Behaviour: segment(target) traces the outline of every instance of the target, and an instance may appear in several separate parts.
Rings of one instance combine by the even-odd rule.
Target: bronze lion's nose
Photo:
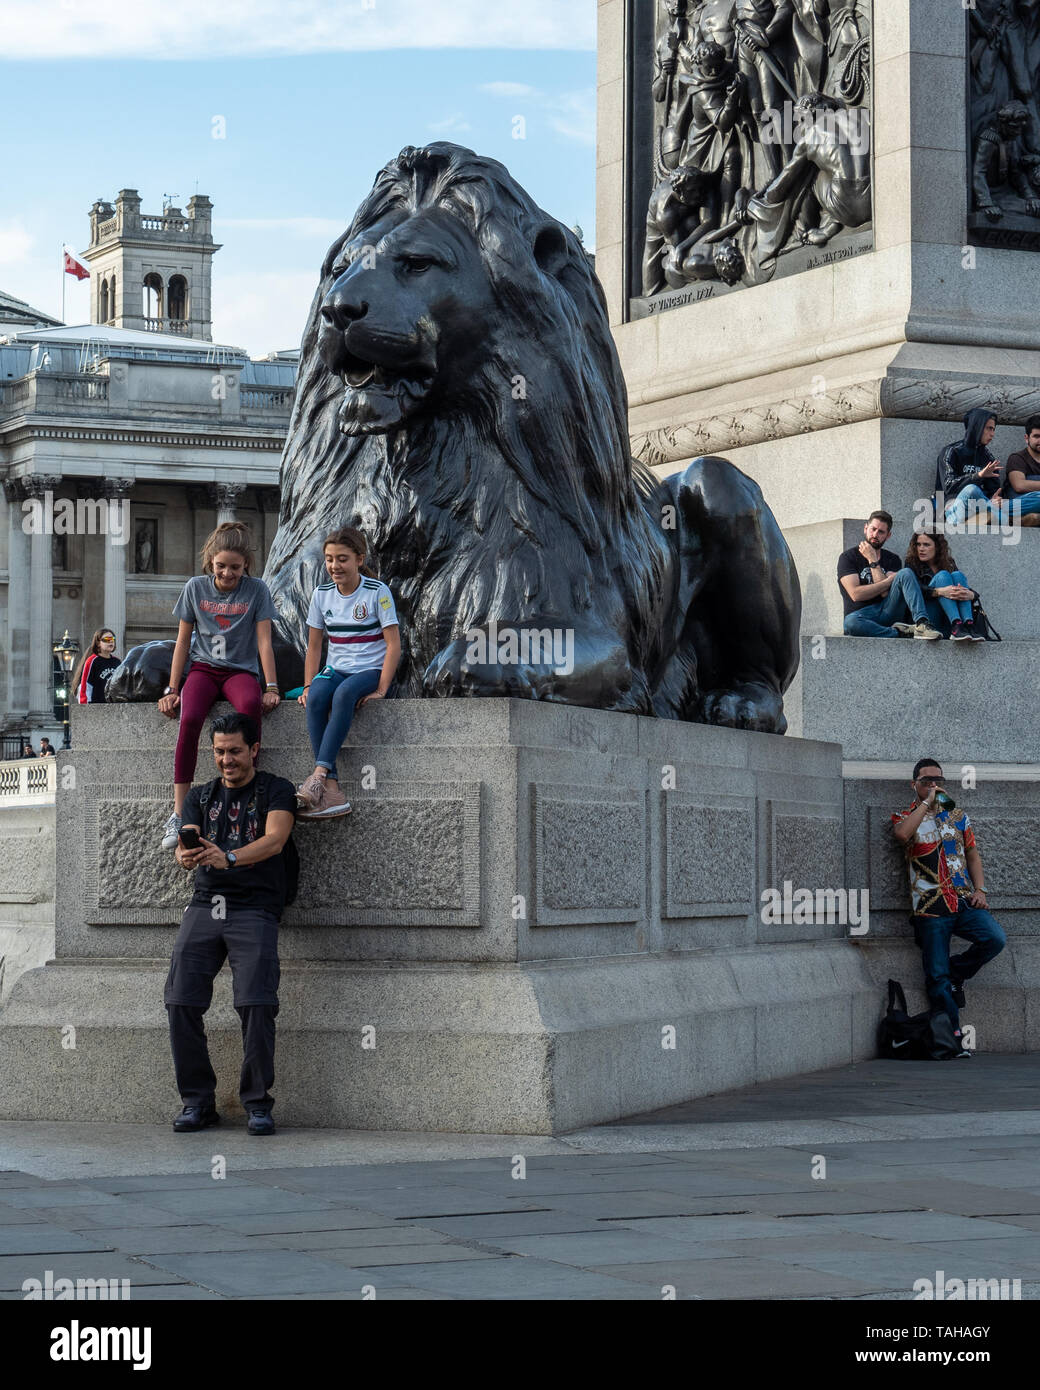
[[[334,289],[326,296],[320,311],[325,322],[342,331],[346,330],[350,325],[366,315],[369,307],[367,302],[352,294],[346,289]]]

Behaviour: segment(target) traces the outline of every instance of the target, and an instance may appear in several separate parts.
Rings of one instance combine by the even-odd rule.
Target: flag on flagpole
[[[63,247],[64,263],[64,272],[73,275],[79,280],[89,279],[90,275],[89,268],[65,247]]]

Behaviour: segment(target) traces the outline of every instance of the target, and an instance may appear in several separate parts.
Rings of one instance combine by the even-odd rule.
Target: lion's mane
[[[500,163],[440,141],[420,149],[407,148],[381,171],[349,227],[327,253],[303,338],[295,403],[282,462],[280,523],[266,571],[287,638],[303,648],[307,601],[324,574],[320,543],[329,530],[348,523],[364,527],[377,569],[397,597],[406,651],[400,674],[404,693],[419,694],[424,668],[441,647],[483,621],[521,623],[528,618],[597,621],[621,606],[627,620],[616,626],[642,647],[629,653],[634,668],[648,672],[660,660],[661,616],[674,594],[667,545],[645,506],[655,480],[629,453],[626,388],[610,332],[604,295],[578,237],[542,211]],[[327,369],[317,349],[321,304],[341,270],[344,247],[400,206],[415,212],[434,206],[455,216],[476,241],[498,311],[463,411],[449,417],[438,410],[435,391],[418,416],[388,436],[344,436],[336,418],[344,387]]]

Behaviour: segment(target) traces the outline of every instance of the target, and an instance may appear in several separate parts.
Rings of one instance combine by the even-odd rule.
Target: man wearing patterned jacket
[[[935,1010],[946,1010],[958,1038],[960,1034],[959,1008],[965,1005],[963,984],[1001,951],[1006,943],[1004,932],[988,910],[982,863],[968,815],[942,792],[944,780],[941,767],[934,759],[922,758],[914,767],[912,782],[916,799],[910,809],[892,814],[894,834],[904,849],[909,873],[915,941],[921,947],[927,992]],[[950,959],[950,941],[954,934],[971,942],[969,949]]]

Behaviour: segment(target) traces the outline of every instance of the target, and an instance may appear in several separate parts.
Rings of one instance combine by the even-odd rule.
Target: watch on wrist
[[[177,693],[172,686],[168,685],[163,692],[163,697],[173,694]]]
[[[229,867],[235,867],[237,863],[237,860],[234,852],[225,852],[227,863]]]

